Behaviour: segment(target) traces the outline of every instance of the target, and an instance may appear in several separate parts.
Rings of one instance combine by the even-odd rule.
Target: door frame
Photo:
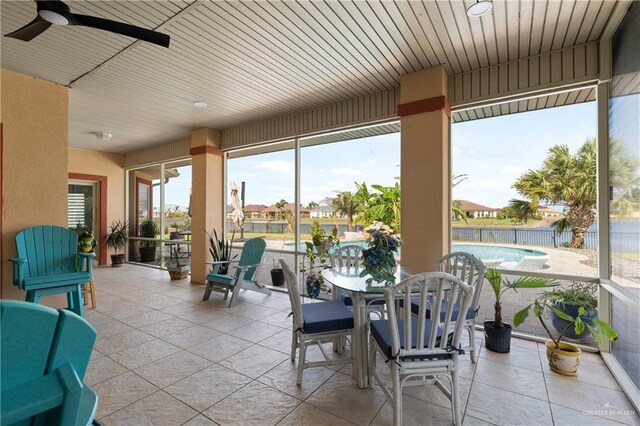
[[[101,266],[107,264],[107,248],[105,240],[105,236],[107,233],[107,183],[108,179],[106,176],[86,174],[74,173],[68,172],[68,179],[88,181],[98,183],[98,187],[100,203],[99,210],[99,217],[100,241],[98,242],[100,247],[100,252],[98,261]]]

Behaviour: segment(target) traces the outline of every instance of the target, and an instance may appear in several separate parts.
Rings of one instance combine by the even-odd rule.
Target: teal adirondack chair
[[[96,330],[82,318],[67,310],[57,310],[37,304],[11,300],[0,300],[0,402],[0,424],[20,426],[34,424],[70,426],[91,424],[95,416],[98,401],[96,393],[82,382],[96,338]]]
[[[78,252],[78,238],[76,233],[66,228],[50,225],[29,227],[16,235],[17,257],[8,259],[13,263],[13,283],[19,288],[26,291],[26,301],[39,303],[41,296],[63,293],[67,293],[68,308],[81,316],[83,315],[82,292],[82,285],[91,281],[92,267],[92,259],[96,254]]]
[[[254,238],[249,240],[244,244],[239,262],[238,261],[210,262],[208,263],[214,265],[214,270],[206,276],[206,287],[202,301],[208,300],[212,291],[224,293],[223,300],[227,300],[230,291],[232,294],[228,304],[230,308],[234,299],[238,294],[240,289],[250,290],[270,295],[271,291],[263,285],[254,280],[258,268],[262,262],[266,246],[264,239],[260,238]],[[220,264],[225,263],[237,263],[234,275],[224,275],[216,272]]]

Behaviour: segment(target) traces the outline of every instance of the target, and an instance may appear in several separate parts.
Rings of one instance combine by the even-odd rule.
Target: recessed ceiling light
[[[466,12],[469,17],[479,17],[484,15],[490,12],[492,8],[492,2],[488,0],[475,0],[477,1],[467,8]]]
[[[196,101],[192,104],[197,108],[205,108],[207,107],[207,103],[202,101]]]
[[[107,141],[111,139],[113,135],[109,133],[103,132],[95,132],[94,134],[98,140]]]

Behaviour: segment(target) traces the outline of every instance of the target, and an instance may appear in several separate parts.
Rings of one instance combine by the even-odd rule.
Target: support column
[[[209,260],[209,244],[206,232],[211,233],[215,229],[219,236],[223,235],[224,190],[223,185],[223,153],[220,148],[220,134],[218,130],[204,128],[192,131],[190,154],[192,158],[192,194],[191,203],[192,217],[191,228],[192,232],[191,275],[191,283],[204,284],[206,274],[209,270],[209,266],[204,263]]]
[[[401,265],[420,271],[433,271],[435,259],[450,251],[450,167],[449,150],[450,110],[447,98],[447,75],[442,65],[401,76],[400,104],[398,106],[398,114],[401,119],[401,217],[403,243]]]

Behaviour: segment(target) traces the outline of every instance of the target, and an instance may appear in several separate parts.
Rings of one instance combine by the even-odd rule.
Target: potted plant
[[[229,267],[229,262],[236,258],[237,254],[231,256],[231,250],[235,234],[235,229],[230,240],[225,239],[224,235],[220,238],[219,238],[215,229],[213,231],[213,237],[211,234],[207,234],[209,238],[210,246],[209,250],[214,262],[227,262],[225,263],[219,263],[217,271],[218,274],[227,275]]]
[[[181,263],[181,251],[180,246],[181,245],[177,244],[170,248],[170,259],[167,268],[170,275],[171,280],[178,280],[187,278],[189,273],[190,269],[189,265]]]
[[[114,220],[110,226],[110,232],[105,237],[105,242],[107,246],[114,249],[115,253],[111,255],[112,266],[122,266],[125,261],[125,257],[124,253],[120,254],[118,252],[119,249],[125,249],[129,236],[129,229],[128,222],[123,222],[119,220]]]
[[[140,262],[145,263],[151,262],[155,262],[156,258],[156,241],[150,241],[146,240],[141,242],[140,251]],[[140,223],[140,237],[155,239],[158,234],[158,227],[153,221],[147,220]]]
[[[81,252],[85,253],[89,253],[94,251],[96,244],[94,237],[93,231],[87,228],[83,228],[78,235],[78,245]]]
[[[273,267],[270,271],[271,278],[273,287],[274,286],[283,286],[285,283],[285,279],[283,269],[279,266],[279,262],[278,259],[273,259]]]
[[[321,291],[327,292],[330,290],[326,287],[323,276],[318,271],[325,268],[329,257],[330,250],[339,245],[339,241],[337,237],[338,231],[335,226],[331,234],[327,234],[325,230],[319,225],[318,221],[314,221],[310,229],[311,241],[305,241],[305,260],[303,260],[300,271],[307,274],[306,283],[307,295],[312,298],[318,297]],[[317,261],[320,265],[315,265]],[[305,266],[305,261],[308,262]]]
[[[546,343],[546,353],[550,368],[555,372],[570,376],[576,375],[580,362],[581,350],[576,346],[563,341],[568,331],[572,329],[576,335],[582,334],[586,329],[593,337],[599,345],[603,345],[603,338],[613,341],[617,340],[618,336],[615,330],[606,322],[598,319],[586,317],[587,311],[585,305],[577,306],[577,316],[571,316],[556,307],[555,303],[544,295],[532,304],[517,312],[514,318],[515,328],[524,322],[533,307],[533,314],[537,317],[550,338]],[[568,323],[555,339],[543,318],[545,309],[551,311]]]
[[[395,281],[395,273],[397,269],[397,263],[395,257],[398,252],[402,242],[398,234],[394,233],[393,229],[381,222],[376,222],[364,229],[366,230],[368,248],[362,251],[363,263],[363,269],[360,273],[360,277],[369,276],[365,283],[370,284],[374,281],[378,282],[382,282],[386,285],[392,285]]]
[[[592,320],[598,317],[598,313],[597,309],[598,303],[597,295],[598,286],[594,283],[583,284],[576,282],[566,287],[558,287],[543,293],[543,297],[549,302],[553,304],[556,308],[574,319],[579,315],[579,308],[583,307],[585,311],[582,317],[586,324],[593,325]],[[584,330],[582,334],[576,334],[574,329],[570,327],[566,330],[568,322],[555,313],[553,310],[548,310],[553,326],[558,333],[565,332],[564,337],[577,340],[586,338],[589,334],[588,330]]]
[[[502,319],[502,296],[505,291],[510,290],[525,289],[551,287],[559,285],[558,282],[550,278],[546,278],[530,276],[521,276],[514,281],[511,281],[502,275],[500,271],[496,269],[488,269],[486,276],[493,290],[495,296],[494,311],[494,321],[484,321],[485,341],[486,348],[495,352],[502,353],[508,353],[510,350],[510,345],[512,328],[510,324],[504,323]]]

